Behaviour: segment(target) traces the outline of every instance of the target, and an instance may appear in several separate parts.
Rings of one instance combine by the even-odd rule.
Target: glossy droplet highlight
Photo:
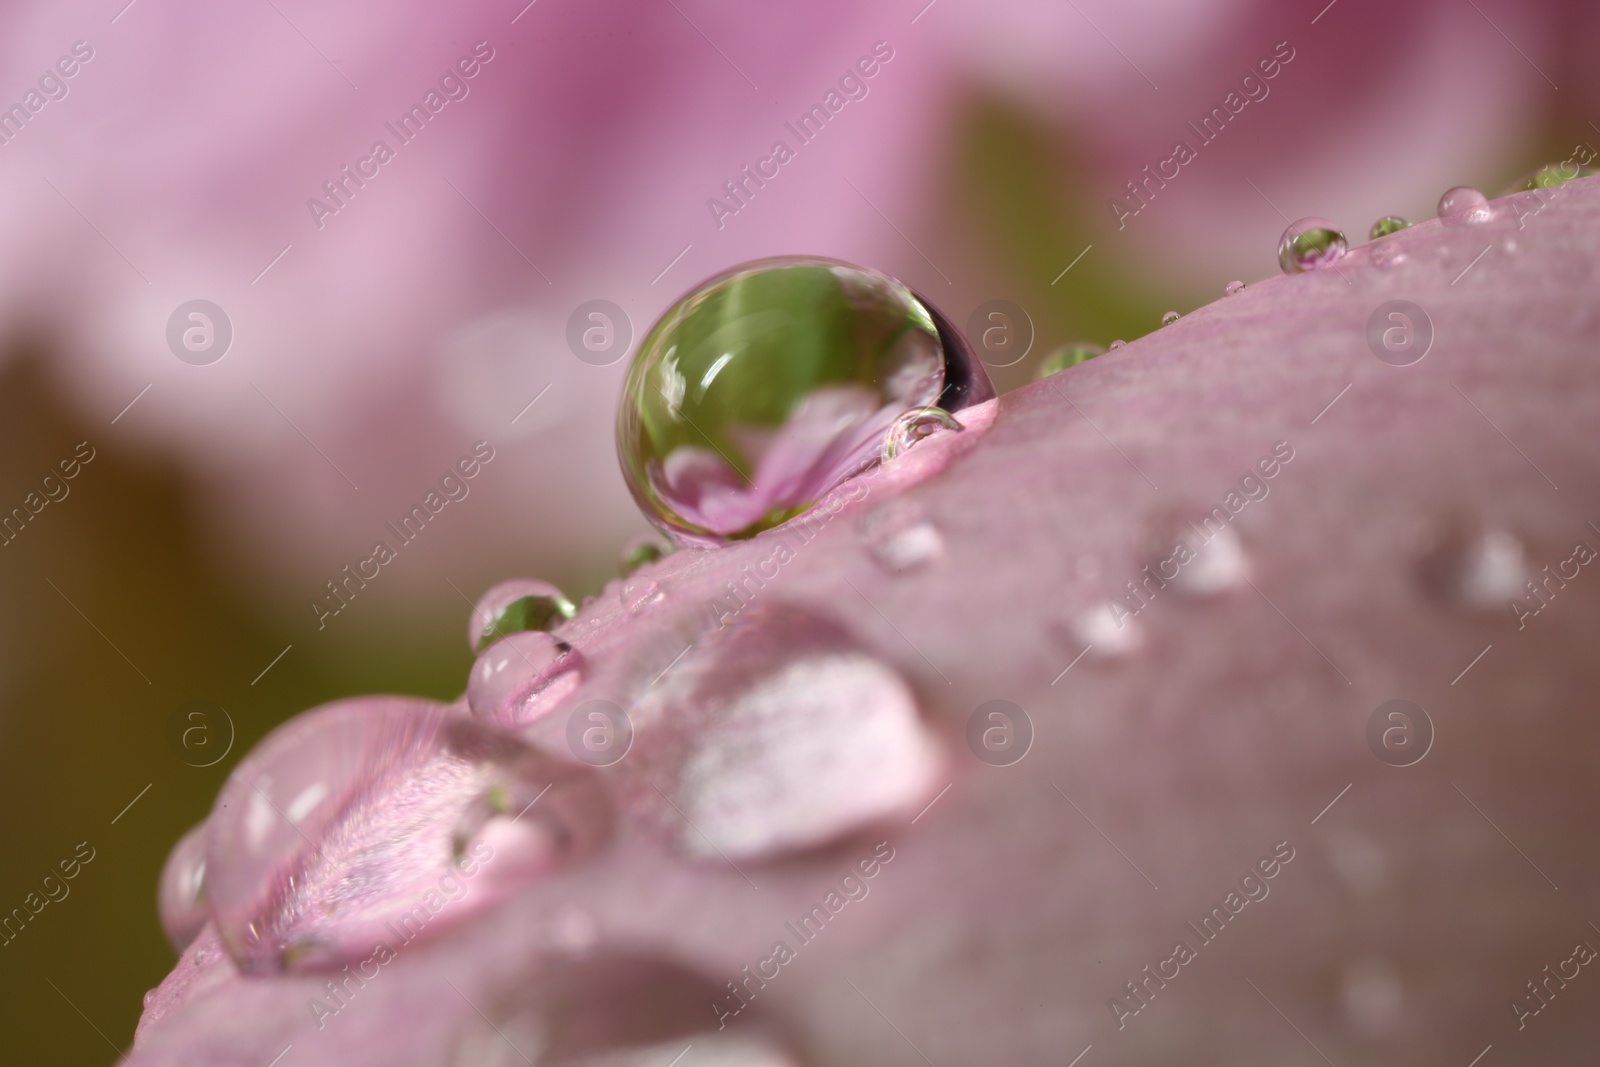
[[[202,822],[185,833],[169,854],[161,874],[158,893],[159,914],[163,930],[175,950],[182,953],[199,933],[209,918],[204,895],[205,874],[206,822]]]
[[[1224,291],[1226,296],[1235,295],[1246,288],[1246,284],[1242,281],[1238,280],[1234,280],[1227,283]]]
[[[906,412],[896,418],[886,433],[882,443],[880,461],[886,463],[894,459],[922,440],[941,432],[959,432],[965,428],[948,412],[936,407],[929,407]]]
[[[1209,525],[1195,524],[1184,528],[1168,554],[1159,559],[1151,568],[1159,577],[1168,578],[1177,591],[1191,596],[1204,597],[1218,594],[1243,584],[1249,573],[1248,561],[1239,537],[1231,526],[1213,527]]]
[[[935,525],[925,517],[920,507],[897,498],[863,516],[861,527],[863,543],[875,561],[891,571],[902,572],[924,566],[941,556],[944,550],[944,541]]]
[[[550,631],[573,617],[576,608],[554,585],[531,579],[514,579],[497,584],[480,597],[474,607],[469,625],[469,640],[474,651],[479,653],[498,638],[522,631]]]
[[[954,413],[995,396],[986,372],[958,332],[927,302],[889,276],[833,260],[797,257],[753,262],[706,282],[676,303],[646,335],[630,367],[618,409],[617,440],[625,481],[647,517],[680,540],[714,543],[753,535],[806,511],[833,487],[879,460],[885,434],[904,412],[935,407]]]
[[[334,966],[369,954],[378,940],[395,946],[441,930],[599,844],[610,835],[610,808],[591,771],[545,757],[514,737],[454,709],[416,700],[392,698],[347,701],[308,712],[274,731],[229,775],[210,818],[204,878],[206,900],[224,946],[242,971],[253,974]]]
[[[621,575],[625,577],[640,567],[663,558],[672,552],[674,547],[659,537],[646,534],[630,539],[625,545],[620,555],[619,568]]]
[[[1486,197],[1477,189],[1466,186],[1458,186],[1448,190],[1442,195],[1438,204],[1437,213],[1439,218],[1448,222],[1462,222],[1472,224],[1487,222],[1492,218],[1492,210]]]
[[[1344,255],[1348,248],[1345,236],[1331,221],[1317,217],[1307,217],[1292,223],[1284,232],[1280,240],[1278,254],[1280,266],[1285,275],[1317,270],[1330,266]]]
[[[1175,322],[1182,316],[1176,310],[1169,310],[1162,315],[1161,320],[1161,326],[1167,326]]]
[[[512,634],[490,645],[474,662],[468,679],[467,700],[472,714],[510,726],[522,725],[557,705],[578,686],[581,679],[582,655],[567,644],[539,630]]]
[[[1108,601],[1083,612],[1072,622],[1072,630],[1075,637],[1087,647],[1083,651],[1098,658],[1115,658],[1127,655],[1139,649],[1143,643],[1143,634],[1130,609]]]
[[[679,851],[710,861],[774,856],[818,846],[888,817],[913,816],[941,785],[942,750],[925,727],[911,687],[893,667],[863,649],[837,624],[808,610],[787,605],[757,602],[742,613],[737,626],[717,631],[641,704],[638,718],[672,723],[671,736],[659,735],[638,752],[661,783],[663,802],[655,806],[662,832]]]
[[[624,608],[631,612],[637,612],[652,604],[660,601],[665,595],[661,583],[644,576],[634,575],[624,578],[618,592],[618,598]]]
[[[1530,593],[1528,568],[1522,541],[1507,530],[1464,523],[1454,523],[1436,532],[1422,562],[1422,581],[1434,594],[1453,606],[1487,612],[1504,611],[1511,602]]]
[[[1045,356],[1041,362],[1036,373],[1036,378],[1043,378],[1082,363],[1104,353],[1106,349],[1100,346],[1088,343],[1078,343],[1058,347]]]
[[[1108,348],[1112,350],[1118,349],[1126,346],[1127,342],[1124,340],[1118,339],[1112,341]]]
[[[1386,215],[1375,221],[1369,232],[1369,238],[1374,240],[1402,230],[1409,226],[1409,222],[1404,218],[1393,215]]]

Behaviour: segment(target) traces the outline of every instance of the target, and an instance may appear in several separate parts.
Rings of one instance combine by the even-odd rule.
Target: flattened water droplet
[[[174,949],[181,954],[200,932],[209,917],[204,896],[205,851],[206,847],[205,834],[207,823],[203,821],[184,834],[169,854],[161,874],[158,893],[158,903],[162,927]]]
[[[665,557],[673,551],[673,546],[659,537],[649,534],[633,537],[625,545],[620,556],[619,567],[621,575],[625,577],[640,567]]]
[[[889,570],[900,572],[926,565],[942,555],[944,548],[943,538],[933,523],[924,516],[920,507],[896,498],[862,517],[861,526],[863,542],[874,559]]]
[[[618,594],[619,600],[625,609],[631,612],[637,612],[648,606],[661,600],[665,595],[661,584],[655,580],[644,576],[629,576],[623,580]]]
[[[802,608],[757,604],[743,612],[736,626],[711,634],[692,663],[681,665],[682,679],[661,700],[666,706],[644,712],[674,723],[676,742],[658,740],[650,756],[669,781],[674,806],[662,805],[663,830],[682,852],[711,861],[773,856],[823,844],[887,817],[912,814],[932,796],[943,753],[924,726],[911,689],[894,669],[861,649],[839,626]]]
[[[1422,562],[1422,578],[1425,586],[1437,596],[1454,606],[1480,611],[1504,611],[1510,602],[1524,595],[1528,574],[1523,547],[1519,539],[1508,531],[1457,522],[1434,534],[1431,545]]]
[[[469,641],[474,652],[480,652],[494,641],[509,634],[525,631],[550,631],[574,616],[574,605],[556,587],[545,582],[529,579],[512,579],[495,585],[480,597],[474,607],[469,625]]]
[[[1403,985],[1394,970],[1381,960],[1368,959],[1349,966],[1343,975],[1342,990],[1345,1011],[1353,1027],[1368,1039],[1382,1038],[1392,1033],[1403,1012]]]
[[[1109,346],[1109,350],[1115,350],[1126,346],[1127,342],[1124,340],[1117,339],[1119,340],[1113,340]]]
[[[1166,326],[1175,322],[1182,316],[1176,310],[1170,310],[1162,314],[1161,321],[1161,325]]]
[[[1344,234],[1331,221],[1318,217],[1307,217],[1290,224],[1281,236],[1278,251],[1279,264],[1284,274],[1291,274],[1322,269],[1332,265],[1346,253],[1348,245]]]
[[[467,699],[473,714],[506,725],[522,725],[558,704],[577,687],[581,679],[582,657],[579,652],[544,632],[532,630],[513,634],[490,645],[473,664],[468,680]]]
[[[949,413],[937,407],[929,407],[906,412],[897,417],[886,433],[882,443],[880,461],[887,463],[902,454],[918,442],[939,432],[960,432],[965,428]]]
[[[1375,221],[1369,232],[1369,238],[1374,240],[1402,230],[1409,226],[1409,222],[1402,217],[1394,215],[1386,215]]]
[[[1235,295],[1246,288],[1246,284],[1240,280],[1234,280],[1227,283],[1224,290],[1226,296]]]
[[[212,811],[206,851],[205,892],[220,937],[240,970],[252,974],[328,966],[370,953],[374,943],[436,932],[588,850],[610,836],[610,807],[591,770],[554,761],[507,734],[458,711],[417,700],[386,698],[335,703],[305,714],[274,730],[231,774]]]
[[[825,259],[796,257],[748,263],[704,283],[674,305],[645,336],[630,367],[618,408],[617,439],[625,480],[646,516],[677,539],[713,543],[752,535],[806,511],[834,486],[878,461],[885,432],[906,411],[936,406],[953,413],[995,396],[985,370],[963,338],[934,308],[901,283],[880,273]]]
[[[1437,208],[1438,217],[1448,223],[1458,223],[1477,224],[1489,221],[1493,213],[1486,197],[1479,190],[1466,186],[1457,186],[1448,190],[1442,195]]]
[[[1084,362],[1104,353],[1106,349],[1093,343],[1079,343],[1061,346],[1048,353],[1041,362],[1036,373],[1036,378],[1043,378]]]

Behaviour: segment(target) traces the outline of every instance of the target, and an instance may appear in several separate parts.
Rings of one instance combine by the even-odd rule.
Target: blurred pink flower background
[[[408,511],[476,440],[489,440],[501,458],[401,571],[408,611],[459,600],[440,579],[469,544],[474,578],[532,569],[596,578],[642,522],[615,472],[611,416],[625,361],[600,368],[578,360],[566,345],[567,315],[592,298],[622,305],[636,340],[676,295],[705,276],[753,257],[809,251],[872,265],[899,275],[961,323],[977,303],[1001,296],[1036,302],[1070,290],[998,269],[981,220],[953,212],[948,177],[967,101],[1002,99],[1027,111],[1082,177],[1055,205],[1087,239],[1053,251],[1059,265],[1193,306],[1273,269],[1273,240],[1288,219],[1316,213],[1339,221],[1355,241],[1381,213],[1426,217],[1444,187],[1494,181],[1563,121],[1578,131],[1597,82],[1571,41],[1592,40],[1595,15],[1579,5],[1439,4],[1209,2],[826,4],[753,10],[730,2],[643,4],[486,3],[313,5],[290,0],[228,5],[141,0],[121,9],[32,4],[11,12],[4,46],[10,101],[82,40],[94,54],[0,151],[5,199],[0,297],[14,329],[59,346],[58,374],[105,433],[178,454],[204,483],[214,516],[255,581],[289,579],[287,604],[369,549],[383,522]],[[193,297],[217,302],[233,323],[232,350],[210,367],[182,364],[166,347],[167,316]],[[808,144],[789,129],[878,46],[889,57]],[[477,47],[490,55],[408,144],[388,130]],[[1119,228],[1110,205],[1183,139],[1198,153]],[[1189,129],[1284,49],[1290,56],[1210,145]],[[307,206],[382,138],[395,152],[332,216]],[[708,206],[781,140],[795,153],[731,217]],[[986,159],[1000,173],[1028,162]]]

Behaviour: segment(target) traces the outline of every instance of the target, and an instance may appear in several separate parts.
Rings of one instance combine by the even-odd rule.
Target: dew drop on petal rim
[[[1174,310],[1169,310],[1162,315],[1161,320],[1161,325],[1164,326],[1170,325],[1175,322],[1181,317],[1180,313]]]
[[[1464,186],[1457,186],[1446,191],[1439,200],[1437,211],[1440,220],[1471,223],[1475,224],[1489,221],[1492,216],[1492,210],[1485,195],[1475,188]]]
[[[1411,224],[1405,219],[1395,215],[1386,215],[1375,221],[1369,232],[1369,238],[1374,240],[1407,228]]]
[[[1041,362],[1036,373],[1036,378],[1043,378],[1084,362],[1104,353],[1107,349],[1090,343],[1077,343],[1058,347],[1047,354]]]
[[[620,554],[619,571],[625,577],[644,565],[661,559],[673,552],[673,546],[654,534],[646,534],[634,537],[625,544]]]
[[[1227,296],[1235,295],[1246,288],[1246,284],[1242,281],[1238,280],[1234,280],[1227,283],[1224,291]]]
[[[1579,164],[1576,160],[1570,159],[1566,161],[1541,166],[1523,174],[1506,185],[1498,195],[1504,196],[1556,186],[1580,177],[1588,177],[1600,172],[1595,167]]]
[[[887,463],[928,437],[941,432],[958,432],[964,429],[961,423],[947,411],[937,407],[927,407],[904,412],[897,417],[886,432],[881,447],[880,462]]]
[[[936,406],[953,413],[994,397],[992,383],[965,340],[938,311],[900,282],[878,272],[822,258],[790,257],[748,263],[705,282],[673,305],[644,337],[627,373],[618,409],[616,442],[625,481],[646,516],[680,541],[713,544],[754,535],[806,511],[834,486],[878,461],[885,432],[905,411]]]
[[[578,651],[547,633],[531,630],[512,634],[491,644],[475,661],[468,676],[467,695],[468,705],[474,715],[506,725],[521,725],[556,705],[578,687],[582,674],[583,658]]]
[[[509,634],[529,630],[550,631],[575,615],[574,605],[553,584],[531,579],[512,579],[495,585],[482,595],[474,605],[469,626],[469,640],[474,652],[480,652],[494,641]]]
[[[188,831],[171,850],[161,872],[158,894],[158,904],[162,928],[175,950],[182,953],[199,933],[209,917],[204,898],[205,872],[205,834],[207,823],[203,821]]]
[[[612,812],[591,770],[547,758],[516,738],[458,710],[414,699],[374,698],[336,703],[306,713],[273,731],[228,777],[210,817],[205,860],[205,897],[222,942],[243,973],[258,974],[333,966],[371,953],[373,944],[436,933],[608,839]]]
[[[1125,340],[1117,339],[1119,340],[1113,340],[1109,346],[1109,349],[1113,350],[1125,347],[1127,343]]]
[[[1346,236],[1331,221],[1317,217],[1307,217],[1290,224],[1280,239],[1278,254],[1280,266],[1285,275],[1321,269],[1330,266],[1343,256],[1347,250]]]

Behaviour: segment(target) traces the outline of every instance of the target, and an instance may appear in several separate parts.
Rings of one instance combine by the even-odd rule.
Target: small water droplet
[[[1343,976],[1342,991],[1345,1011],[1353,1027],[1369,1039],[1383,1038],[1392,1033],[1403,1012],[1403,986],[1399,977],[1388,965],[1379,960],[1364,960],[1349,967]]]
[[[1248,560],[1238,536],[1231,525],[1213,529],[1208,525],[1191,525],[1182,529],[1164,554],[1150,568],[1165,579],[1173,571],[1170,581],[1176,590],[1192,596],[1203,597],[1217,594],[1242,584],[1249,574]]]
[[[619,568],[621,575],[625,577],[640,567],[665,557],[673,551],[673,547],[658,536],[647,534],[632,538],[625,545],[620,555]]]
[[[529,579],[512,579],[495,585],[480,597],[474,607],[469,625],[469,641],[474,652],[480,652],[494,641],[509,634],[525,631],[551,631],[574,616],[576,608],[556,587],[545,582]]]
[[[175,950],[182,953],[200,932],[209,917],[204,898],[204,883],[206,842],[205,833],[207,823],[203,821],[184,834],[170,852],[161,873],[158,894],[159,913],[163,929]]]
[[[1508,531],[1461,522],[1454,522],[1434,531],[1422,562],[1422,581],[1434,594],[1458,607],[1487,611],[1504,610],[1509,603],[1524,594],[1528,575],[1522,542]]]
[[[1109,350],[1115,350],[1126,346],[1127,342],[1124,340],[1117,339],[1119,340],[1113,340],[1109,346]]]
[[[1161,321],[1161,325],[1166,326],[1170,325],[1178,320],[1181,316],[1176,310],[1170,310],[1162,314]]]
[[[661,583],[645,576],[634,575],[623,579],[618,595],[619,600],[625,609],[631,613],[640,611],[646,607],[662,600],[665,595]]]
[[[591,770],[545,757],[513,736],[453,709],[417,700],[385,698],[341,702],[306,713],[273,731],[228,777],[210,818],[204,884],[210,911],[227,952],[246,974],[324,967],[370,953],[375,940],[392,940],[391,922],[407,937],[437,932],[579,855],[610,836],[610,807]]]
[[[472,714],[508,725],[522,725],[558,704],[577,687],[581,679],[582,655],[568,645],[541,631],[532,630],[512,634],[490,645],[474,662],[468,679],[467,698]]]
[[[1077,343],[1058,347],[1045,356],[1041,361],[1036,373],[1036,378],[1043,378],[1084,362],[1104,353],[1106,349],[1090,343]]]
[[[661,717],[676,724],[684,751],[645,756],[665,760],[676,807],[663,806],[664,828],[681,851],[710,861],[773,856],[822,844],[889,816],[912,814],[933,795],[942,751],[923,725],[914,694],[897,671],[861,649],[839,626],[800,608],[757,604],[742,614],[737,625],[708,637],[694,663],[678,668],[685,675]]]
[[[1227,283],[1224,291],[1226,296],[1235,295],[1246,288],[1246,283],[1240,280],[1234,280]]]
[[[932,522],[927,519],[916,505],[896,499],[867,513],[861,520],[862,539],[869,552],[877,562],[892,571],[900,572],[920,567],[938,558],[944,551],[943,538]]]
[[[1494,214],[1485,195],[1473,187],[1457,186],[1448,190],[1442,195],[1437,208],[1438,217],[1447,222],[1477,224],[1489,221]]]
[[[680,540],[714,543],[750,536],[809,510],[831,489],[879,459],[889,427],[905,412],[935,407],[954,413],[995,396],[986,372],[966,341],[933,306],[899,282],[881,273],[826,259],[793,257],[745,264],[704,283],[669,309],[639,344],[619,401],[617,435],[625,482],[648,518]]]
[[[1402,217],[1394,215],[1386,215],[1374,222],[1369,233],[1369,238],[1374,240],[1402,230],[1409,226],[1409,222]]]
[[[151,988],[144,993],[142,1003],[144,1008],[149,1008],[154,1001],[158,992],[158,988]]]
[[[1278,254],[1281,269],[1286,275],[1322,269],[1332,265],[1346,253],[1348,245],[1345,236],[1331,221],[1318,217],[1307,217],[1290,224],[1280,239]]]
[[[1143,631],[1127,608],[1109,601],[1100,604],[1079,615],[1073,624],[1073,631],[1078,640],[1089,646],[1093,655],[1100,658],[1114,658],[1132,653],[1143,645]]]
[[[959,432],[965,428],[948,412],[936,407],[928,407],[905,412],[896,418],[884,436],[880,459],[885,464],[902,454],[918,442],[937,433],[946,431]]]

